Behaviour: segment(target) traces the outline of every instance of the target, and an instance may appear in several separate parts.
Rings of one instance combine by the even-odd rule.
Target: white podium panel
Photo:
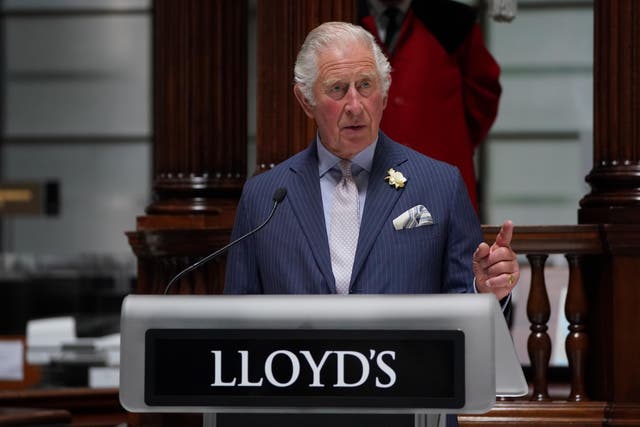
[[[482,413],[493,407],[496,395],[524,396],[528,389],[500,308],[493,295],[449,294],[445,295],[314,295],[128,296],[122,306],[120,401],[130,412],[271,413],[386,413],[409,414]]]

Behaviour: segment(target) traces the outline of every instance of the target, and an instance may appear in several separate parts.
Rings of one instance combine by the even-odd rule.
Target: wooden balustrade
[[[526,398],[513,401],[498,401],[494,410],[481,416],[460,416],[460,426],[523,425],[538,425],[544,418],[547,425],[574,425],[579,420],[580,425],[603,425],[608,407],[605,402],[590,402],[586,388],[586,376],[589,336],[587,322],[589,310],[581,266],[593,257],[602,256],[604,252],[599,224],[567,226],[516,226],[512,242],[513,249],[527,261],[531,269],[531,281],[526,310],[530,325],[530,334],[526,345],[531,363],[531,394]],[[552,401],[549,392],[549,364],[551,353],[551,340],[547,331],[551,308],[545,276],[545,263],[550,254],[563,254],[567,260],[569,273],[566,299],[563,313],[569,324],[565,346],[569,368],[570,393],[561,401]],[[492,243],[500,227],[483,226],[485,241]]]
[[[533,387],[532,400],[543,401],[550,400],[548,390],[548,374],[551,351],[551,341],[547,332],[550,315],[550,306],[544,274],[545,262],[549,254],[563,254],[568,261],[569,277],[564,314],[570,324],[565,345],[569,365],[571,390],[567,400],[576,402],[588,400],[585,388],[585,373],[588,341],[587,320],[588,308],[584,282],[582,278],[581,262],[588,256],[597,256],[603,254],[599,225],[558,226],[517,226],[514,232],[512,246],[519,255],[525,255],[531,267],[531,286],[527,304],[527,315],[531,324],[530,328],[531,332],[528,342],[528,351],[531,361],[533,376]],[[489,242],[494,240],[499,227],[483,226],[485,240]]]

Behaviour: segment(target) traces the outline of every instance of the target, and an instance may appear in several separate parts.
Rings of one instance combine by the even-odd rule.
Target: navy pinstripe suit
[[[371,170],[350,287],[350,293],[376,293],[385,294],[473,292],[472,255],[482,238],[479,221],[470,201],[463,181],[457,168],[427,157],[393,141],[380,132]],[[308,148],[286,160],[271,170],[247,181],[239,203],[232,238],[237,238],[260,224],[265,219],[273,205],[272,196],[277,188],[284,187],[289,191],[271,221],[265,228],[230,250],[227,262],[225,294],[324,294],[336,292],[332,271],[319,182],[317,150],[315,141]],[[424,205],[432,214],[434,224],[396,232],[391,221],[407,209],[419,204]],[[404,188],[395,189],[384,180],[390,167],[402,172],[408,180]]]

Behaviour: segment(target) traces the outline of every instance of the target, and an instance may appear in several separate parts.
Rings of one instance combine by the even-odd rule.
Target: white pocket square
[[[404,212],[393,220],[394,229],[396,230],[408,229],[433,224],[432,216],[425,206],[421,205],[417,205]]]

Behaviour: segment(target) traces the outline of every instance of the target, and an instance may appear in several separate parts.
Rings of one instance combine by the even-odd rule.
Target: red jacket
[[[463,39],[449,52],[429,30],[410,7],[401,29],[393,53],[389,56],[383,43],[379,40],[374,18],[370,16],[363,16],[360,24],[374,35],[389,57],[392,68],[392,82],[387,103],[380,128],[393,139],[431,157],[453,164],[460,169],[474,206],[478,207],[473,159],[474,150],[486,136],[496,116],[501,89],[499,82],[499,66],[485,47],[480,29],[473,21]]]

